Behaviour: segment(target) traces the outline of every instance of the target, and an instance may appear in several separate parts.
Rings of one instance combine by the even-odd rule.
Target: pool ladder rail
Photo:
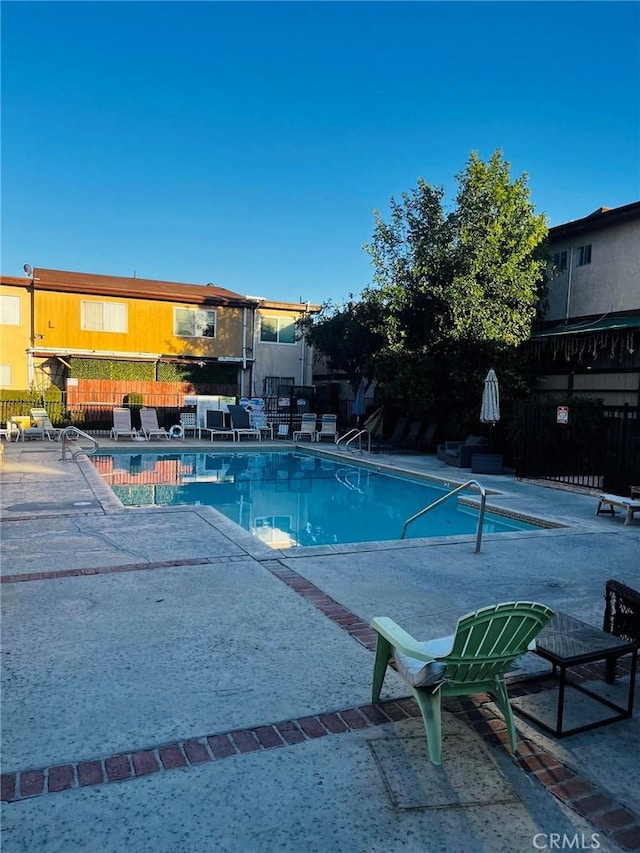
[[[70,455],[70,461],[75,461],[78,456],[82,454],[93,455],[97,453],[100,447],[98,441],[93,437],[75,426],[71,425],[64,428],[60,436],[60,440],[62,447],[62,456],[60,461],[67,461],[67,451]],[[79,437],[90,441],[90,447],[78,446],[72,451],[70,447],[71,443],[76,441]]]
[[[336,444],[336,448],[340,446],[341,442],[346,441],[343,448],[350,450],[355,450],[355,448],[351,448],[351,444],[357,440],[358,440],[358,449],[361,454],[364,452],[362,448],[362,439],[365,435],[367,439],[367,452],[371,453],[371,436],[368,430],[364,428],[360,429],[356,428],[352,428],[337,440]]]
[[[471,487],[477,488],[481,494],[478,524],[476,534],[476,544],[474,553],[480,553],[486,502],[486,491],[483,485],[476,480],[469,480],[455,488],[416,513],[405,521],[402,528],[401,539],[405,539],[408,527],[411,523],[424,515],[428,512],[465,489]]]

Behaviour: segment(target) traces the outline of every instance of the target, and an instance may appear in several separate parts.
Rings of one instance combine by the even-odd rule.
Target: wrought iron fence
[[[99,434],[108,433],[113,425],[113,405],[125,406],[131,409],[133,428],[140,429],[139,403],[130,401],[120,395],[115,402],[111,399],[77,402],[69,405],[64,397],[62,401],[43,401],[39,399],[26,399],[0,400],[0,422],[5,422],[17,415],[29,415],[30,407],[44,405],[54,426],[75,425],[87,432]],[[285,424],[289,426],[289,437],[300,426],[302,414],[314,410],[313,389],[294,387],[277,396],[264,397],[265,410],[269,423],[276,425]],[[190,411],[189,407],[181,404],[183,396],[176,394],[174,404],[167,404],[167,393],[155,395],[146,393],[144,397],[144,407],[156,408],[159,425],[168,429],[179,422],[179,411]]]
[[[521,477],[547,480],[627,495],[631,485],[640,484],[640,408],[627,406],[607,406],[576,401],[561,409],[555,404],[530,404],[526,407],[522,439],[517,450],[516,474]]]

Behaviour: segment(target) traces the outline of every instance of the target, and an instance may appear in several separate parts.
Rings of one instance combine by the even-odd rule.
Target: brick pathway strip
[[[18,583],[22,582],[57,579],[71,577],[85,576],[153,570],[167,568],[212,565],[219,563],[236,562],[242,558],[232,556],[225,558],[206,558],[206,557],[164,561],[137,563],[114,566],[96,567],[81,569],[53,570],[55,571],[14,574],[0,577],[0,583]]]
[[[119,782],[154,773],[163,772],[249,753],[287,747],[330,735],[334,736],[420,716],[417,706],[411,697],[265,725],[250,729],[236,730],[138,750],[98,759],[84,760],[76,764],[18,771],[2,775],[2,801],[9,803],[81,787]],[[589,821],[599,833],[609,837],[625,850],[640,851],[640,816],[565,765],[531,739],[520,737],[514,761],[554,796]],[[508,735],[504,721],[494,708],[487,695],[446,701],[445,708],[475,729],[489,745],[508,747]]]
[[[115,782],[255,751],[291,746],[310,740],[420,716],[413,698],[405,698],[266,725],[193,739],[69,765],[4,773],[1,778],[1,800],[7,803],[84,786]],[[559,800],[589,821],[595,830],[608,837],[625,850],[640,851],[640,816],[597,787],[530,739],[520,737],[514,761]],[[375,649],[376,631],[305,578],[274,559],[261,563],[265,568],[369,650]],[[504,720],[495,712],[488,695],[447,701],[444,706],[474,728],[490,744],[508,746],[508,736]],[[203,558],[192,559],[8,576],[0,579],[4,583],[187,566],[213,565],[221,560]],[[521,695],[547,689],[554,683],[550,680],[517,683],[516,691]],[[596,668],[584,667],[580,675],[585,678],[594,677]]]

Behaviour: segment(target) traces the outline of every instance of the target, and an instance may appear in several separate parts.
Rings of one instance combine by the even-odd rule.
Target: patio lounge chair
[[[407,418],[401,415],[397,420],[391,435],[387,437],[383,437],[379,440],[372,440],[372,449],[379,450],[392,450],[397,442],[405,435],[407,427]]]
[[[420,435],[423,425],[421,421],[412,421],[410,425],[407,433],[395,441],[390,443],[394,450],[404,450],[408,451],[417,449]]]
[[[123,407],[117,407],[113,409],[113,425],[110,431],[110,437],[117,441],[120,436],[135,438],[137,437],[137,430],[131,426],[131,413],[130,409]]]
[[[320,442],[325,439],[329,439],[336,444],[338,438],[337,425],[337,416],[333,414],[326,414],[321,417],[320,429],[316,432],[316,441]]]
[[[158,424],[157,412],[155,408],[143,408],[140,410],[141,430],[145,438],[149,440],[152,438],[164,438],[168,441],[170,437],[168,432]]]
[[[53,427],[53,425],[45,408],[31,408],[31,418],[35,423],[37,428],[42,429],[45,437],[50,440],[59,441],[63,429]]]
[[[299,429],[293,432],[293,440],[296,441],[301,440],[306,437],[313,442],[316,438],[316,433],[317,415],[315,414],[308,413],[302,415],[302,420]]]
[[[231,426],[236,439],[240,441],[243,436],[251,438],[256,438],[261,442],[261,433],[260,429],[251,426],[249,414],[242,405],[229,405],[228,409],[231,421]]]
[[[416,640],[388,617],[376,617],[371,624],[378,633],[373,679],[372,698],[374,703],[378,701],[387,667],[392,660],[414,695],[424,721],[430,760],[434,764],[441,765],[441,696],[469,695],[486,692],[493,696],[505,719],[512,753],[516,751],[516,730],[503,675],[513,661],[534,646],[534,639],[552,617],[553,611],[545,605],[532,602],[507,602],[483,608],[459,618],[454,636],[422,642]]]
[[[206,410],[205,415],[205,419],[206,427],[202,428],[206,431],[210,433],[210,439],[213,443],[214,437],[229,438],[235,442],[235,434],[234,430],[225,426],[224,421],[224,416],[222,410]]]
[[[635,513],[640,513],[640,499],[629,498],[622,496],[611,494],[600,494],[598,500],[596,511],[596,515],[603,513],[609,513],[613,516],[617,507],[625,513],[625,519],[624,524],[627,525],[631,523]]]

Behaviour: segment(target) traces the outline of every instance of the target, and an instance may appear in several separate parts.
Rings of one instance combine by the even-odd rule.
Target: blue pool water
[[[274,548],[399,539],[405,519],[448,492],[449,488],[384,473],[336,460],[306,454],[280,451],[276,452],[153,454],[117,453],[93,457],[94,464],[125,506],[206,505],[213,507]],[[407,538],[451,536],[476,533],[478,516],[476,511],[452,498],[408,527]],[[487,512],[483,532],[492,533],[537,529],[534,525]]]

